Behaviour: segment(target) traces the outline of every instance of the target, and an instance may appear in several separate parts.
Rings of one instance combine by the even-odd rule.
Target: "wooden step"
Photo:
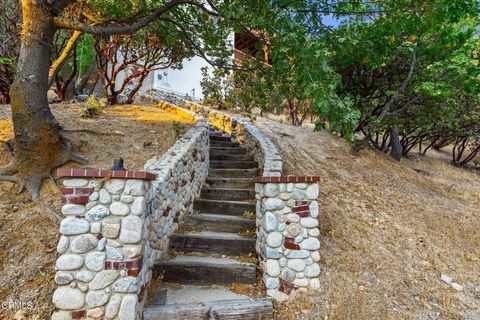
[[[224,215],[214,214],[195,214],[191,215],[185,215],[184,220],[187,225],[200,230],[206,231],[229,232],[236,233],[247,230],[251,230],[255,228],[255,220],[241,217]]]
[[[221,169],[219,168],[232,169],[253,169],[259,167],[256,161],[231,160],[210,160],[210,168]]]
[[[244,169],[220,169],[210,168],[209,171],[209,177],[223,177],[227,178],[242,177],[253,177],[258,176],[258,168]]]
[[[202,320],[206,319],[233,320],[268,320],[273,319],[273,306],[271,300],[262,298],[255,298],[253,299],[247,299],[225,300],[194,303],[170,304],[159,306],[150,306],[145,308],[143,312],[143,320]]]
[[[208,285],[230,285],[234,283],[253,284],[256,282],[256,265],[249,263],[244,263],[237,260],[226,258],[219,258],[182,255],[184,256],[177,256],[172,260],[154,265],[154,277],[157,277],[163,273],[162,281],[183,284]]]
[[[153,290],[153,296],[163,296],[155,302],[153,298],[150,304],[155,305],[193,303],[203,303],[208,302],[229,300],[246,299],[250,299],[249,295],[233,292],[227,287],[214,285],[208,286],[186,285],[181,285],[173,283],[166,283],[160,282]]]
[[[213,161],[221,161],[226,160],[231,161],[229,160],[238,161],[253,161],[254,159],[254,157],[248,154],[213,154],[215,155],[210,154],[210,160]]]
[[[234,256],[239,256],[255,252],[255,244],[256,238],[243,237],[235,233],[229,233],[204,231],[199,233],[176,233],[171,236],[169,241],[170,247],[176,251],[185,253],[192,252],[214,253]]]
[[[212,156],[228,154],[238,155],[242,155],[246,154],[246,149],[242,148],[234,148],[222,147],[218,147],[212,146],[214,147],[210,147],[210,155]]]
[[[204,187],[201,191],[201,198],[207,199],[218,200],[240,201],[243,200],[255,200],[255,189],[245,189],[223,188],[208,188]]]
[[[210,147],[219,147],[219,148],[223,147],[232,148],[236,148],[240,147],[239,143],[238,142],[224,141],[211,140],[210,143]]]
[[[217,133],[217,134],[210,133],[209,135],[210,141],[216,141],[229,142],[231,141],[231,137],[220,134]]]
[[[254,202],[234,201],[215,200],[201,199],[196,199],[194,202],[194,210],[195,210],[201,213],[216,214],[225,215],[242,216],[246,212],[255,212],[256,208],[256,204]]]
[[[213,178],[209,177],[211,178],[207,178],[205,182],[205,186],[211,188],[253,188],[255,184],[254,183],[252,178]]]

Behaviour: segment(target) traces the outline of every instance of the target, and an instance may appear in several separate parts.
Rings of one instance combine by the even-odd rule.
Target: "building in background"
[[[144,82],[142,87],[139,91],[140,94],[153,89],[161,91],[168,95],[175,95],[193,101],[202,101],[203,95],[201,85],[202,77],[202,69],[205,68],[209,71],[213,71],[213,67],[201,57],[196,56],[189,59],[185,59],[182,63],[182,69],[169,68],[152,71]],[[248,34],[232,33],[229,42],[233,48],[232,62],[240,63],[247,57],[257,57],[260,50],[263,51],[261,55],[266,63],[270,63],[267,51],[258,44],[258,39],[252,34]],[[122,83],[124,75],[123,71],[119,76],[117,83]],[[131,66],[127,72],[134,72],[138,66]],[[133,83],[128,87],[134,87]]]

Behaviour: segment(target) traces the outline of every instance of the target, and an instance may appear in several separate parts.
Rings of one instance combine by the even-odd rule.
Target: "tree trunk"
[[[399,137],[398,129],[397,127],[393,127],[389,129],[391,130],[390,131],[391,149],[390,156],[396,160],[396,161],[400,161],[402,157],[403,153],[403,152]]]
[[[296,126],[298,125],[298,118],[297,107],[294,101],[290,99],[287,98],[287,100],[289,107],[290,114],[291,120],[293,125]]]
[[[87,85],[87,84],[94,74],[96,68],[95,61],[95,56],[94,56],[91,64],[87,70],[81,77],[75,89],[75,90],[77,93],[78,94],[82,94]]]
[[[100,75],[99,74],[98,70],[95,66],[95,70],[94,73],[88,81],[86,88],[86,91],[88,95],[92,95],[95,91],[95,89],[99,80]]]
[[[71,144],[62,138],[59,132],[60,127],[49,107],[47,97],[50,56],[55,29],[51,15],[44,1],[40,0],[22,0],[23,22],[21,37],[21,45],[16,75],[10,90],[13,123],[14,127],[14,148],[12,156],[12,162],[6,167],[0,170],[0,179],[20,183],[21,189],[25,186],[34,200],[38,199],[42,180],[50,175],[52,169],[65,163],[72,157],[71,150]]]

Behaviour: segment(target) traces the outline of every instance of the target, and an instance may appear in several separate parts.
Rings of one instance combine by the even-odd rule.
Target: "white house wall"
[[[169,69],[155,71],[153,86],[156,89],[164,91],[171,92],[181,95],[187,95],[194,99],[200,99],[203,97],[202,90],[200,83],[202,79],[202,68],[206,67],[212,71],[212,68],[203,58],[197,57],[183,60],[183,67],[180,69],[167,68]],[[167,73],[166,79],[164,73]]]

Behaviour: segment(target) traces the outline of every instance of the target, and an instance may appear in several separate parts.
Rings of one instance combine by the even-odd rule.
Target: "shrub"
[[[92,118],[101,114],[102,114],[103,110],[106,106],[107,104],[105,99],[99,99],[96,97],[92,95],[87,100],[81,108],[81,117],[86,118]]]
[[[177,121],[173,121],[172,126],[172,130],[174,131],[175,135],[177,138],[181,136],[185,133],[186,129],[186,127],[181,123]]]

